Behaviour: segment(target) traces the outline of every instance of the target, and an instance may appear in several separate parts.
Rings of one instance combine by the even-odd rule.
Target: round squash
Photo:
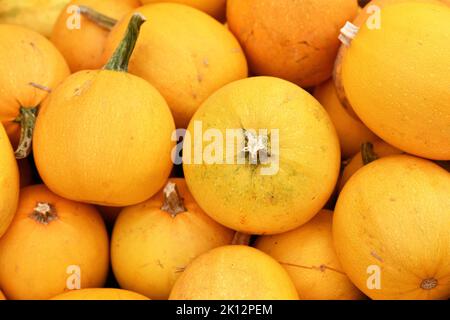
[[[365,7],[362,9],[358,10],[358,14],[352,22],[353,25],[360,27],[367,21],[370,23],[376,22],[376,19],[382,19],[381,12],[378,16],[377,10],[389,5],[398,3],[409,2],[424,2],[441,4],[444,1],[450,1],[450,0],[374,0],[370,1],[366,0],[364,1],[360,1],[360,5]],[[333,72],[333,77],[335,84],[336,92],[340,101],[343,106],[355,119],[359,119],[349,102],[345,93],[345,88],[343,87],[342,76],[342,60],[348,50],[348,46],[341,44],[337,55]],[[370,16],[373,19],[369,19]]]
[[[0,237],[3,235],[10,224],[16,211],[19,197],[19,173],[18,168],[11,145],[9,141],[3,126],[0,123]]]
[[[155,86],[167,101],[171,108],[177,128],[186,128],[191,117],[206,98],[221,87],[233,81],[247,77],[247,66],[245,57],[238,42],[231,33],[220,23],[203,12],[187,6],[171,3],[160,3],[147,5],[139,8],[135,11],[141,13],[149,20],[143,27],[130,61],[129,72],[143,78]],[[122,36],[131,15],[125,18],[113,29],[108,38],[105,50],[104,61],[108,59]]]
[[[89,289],[74,290],[66,292],[51,298],[51,300],[149,300],[147,297],[131,291],[121,289],[109,288],[87,288]]]
[[[287,271],[297,289],[300,299],[305,300],[350,300],[363,298],[363,294],[353,285],[343,271],[334,249],[332,237],[332,212],[328,210],[322,210],[312,219],[304,225],[294,230],[279,235],[263,236],[259,238],[256,243],[256,248],[268,254],[279,262]]]
[[[140,5],[139,0],[72,0],[60,14],[56,22],[50,39],[64,56],[72,72],[83,70],[100,69],[102,66],[102,55],[108,34],[111,29],[120,18]],[[79,19],[79,29],[75,26],[68,28],[67,24],[72,19],[77,22],[73,17],[75,13],[70,10],[74,6],[80,6],[82,14]]]
[[[226,0],[141,0],[142,3],[145,4],[160,2],[171,2],[183,4],[191,6],[207,13],[217,19],[222,20],[225,18]]]
[[[186,186],[183,178],[170,179],[165,188],[152,198],[146,202],[124,209],[119,216],[114,228],[111,245],[111,259],[114,273],[121,287],[143,294],[151,299],[167,299],[175,281],[189,262],[199,255],[213,248],[230,244],[233,238],[234,232],[220,225],[207,216],[198,206],[193,199]]]
[[[237,81],[224,87],[211,96],[200,108],[192,119],[187,131],[191,141],[185,140],[183,155],[183,167],[186,181],[192,194],[202,209],[215,220],[231,229],[250,234],[270,234],[279,233],[293,229],[305,223],[324,206],[334,189],[340,168],[340,154],[338,138],[332,123],[323,107],[309,94],[298,86],[281,79],[269,77],[256,77]],[[201,138],[202,134],[214,133],[213,139],[224,141],[220,147],[215,148],[216,143]],[[227,138],[229,130],[236,135],[236,140]],[[228,146],[235,150],[234,155],[228,156]],[[263,159],[264,153],[269,156]]]
[[[21,193],[18,210],[10,227],[0,240],[0,286],[9,299],[48,299],[69,289],[79,281],[81,288],[100,287],[104,284],[108,271],[109,250],[107,233],[102,218],[93,206],[74,202],[64,199],[52,193],[42,184],[21,189]]]
[[[440,3],[417,1],[394,3],[382,7],[381,29],[369,28],[370,24],[363,24],[342,58],[341,69],[342,84],[347,99],[358,116],[370,129],[388,143],[408,153],[435,160],[450,160],[450,110],[447,105],[450,100],[450,79],[448,75],[450,68],[450,33],[450,7]]]
[[[0,24],[10,24],[21,25],[40,33],[46,37],[50,36],[53,26],[59,14],[64,7],[70,0],[0,0]]]
[[[176,282],[170,295],[170,300],[298,300],[298,295],[294,285],[283,267],[268,255],[254,248],[241,245],[230,245],[214,249],[198,257],[189,265]]]
[[[379,139],[359,120],[352,117],[339,100],[332,80],[328,80],[328,81],[316,87],[314,91],[314,96],[322,105],[328,113],[336,129],[339,138],[341,149],[342,158],[347,159],[359,151],[361,144],[368,141],[375,141]]]
[[[55,47],[45,37],[34,31],[20,26],[10,25],[0,25],[0,74],[0,120],[3,124],[15,149],[20,146],[16,153],[17,158],[25,158],[31,150],[31,140],[37,108],[52,89],[68,76],[70,72],[65,60]]]
[[[145,20],[137,13],[131,21],[128,31],[113,57],[103,70],[81,71],[70,76],[53,92],[43,105],[36,123],[34,152],[37,168],[46,185],[54,192],[68,199],[107,206],[124,206],[139,203],[149,198],[163,186],[172,168],[171,151],[174,144],[170,139],[171,135],[175,128],[172,116],[166,102],[156,89],[144,80],[126,72],[128,60],[135,42],[140,24]]]
[[[377,141],[373,143],[363,143],[361,146],[361,150],[352,157],[350,161],[345,167],[339,182],[339,190],[341,190],[353,174],[365,165],[373,161],[386,156],[403,154],[404,152],[390,145],[383,141]]]
[[[312,0],[296,1],[280,0],[276,1],[270,0],[228,0],[227,5],[227,16],[228,26],[238,39],[243,47],[249,62],[250,69],[254,74],[261,75],[276,76],[293,82],[303,87],[314,86],[330,78],[339,44],[339,29],[347,20],[351,20],[357,13],[358,5],[356,0]]]
[[[379,159],[358,170],[347,183],[340,194],[336,207],[333,222],[333,238],[338,257],[344,270],[355,285],[372,299],[446,299],[450,297],[450,174],[432,162],[406,155],[397,155]]]

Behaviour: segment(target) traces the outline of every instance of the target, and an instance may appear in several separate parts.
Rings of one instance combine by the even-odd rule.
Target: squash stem
[[[20,113],[19,117],[14,121],[20,123],[21,129],[20,139],[19,144],[15,152],[16,159],[24,159],[30,154],[31,150],[32,141],[33,133],[35,125],[37,111],[37,107],[31,108],[20,107]]]
[[[240,232],[236,232],[232,241],[232,245],[244,245],[248,246],[250,243],[251,235],[242,233]]]
[[[164,200],[161,210],[165,211],[171,214],[172,217],[174,217],[178,214],[187,211],[184,206],[183,199],[181,196],[175,183],[169,181],[163,190]]]
[[[36,206],[30,216],[32,218],[38,222],[45,225],[49,224],[53,220],[57,219],[57,216],[55,208],[50,204],[46,202],[37,202]]]
[[[244,147],[242,150],[247,156],[250,164],[257,165],[262,163],[266,161],[269,155],[270,143],[268,135],[259,135],[252,131],[244,129],[244,136],[245,140],[244,143]]]
[[[138,37],[141,25],[146,21],[145,17],[139,13],[134,13],[131,18],[124,36],[110,59],[103,69],[124,72],[128,72],[128,65]]]
[[[110,31],[117,23],[118,21],[115,19],[102,14],[95,10],[87,6],[81,5],[79,7],[79,13],[81,14],[89,20],[93,22],[99,26],[105,29]]]
[[[369,142],[368,142],[361,144],[361,153],[363,164],[366,165],[378,159],[379,158],[377,154],[374,152],[373,148],[373,144]]]

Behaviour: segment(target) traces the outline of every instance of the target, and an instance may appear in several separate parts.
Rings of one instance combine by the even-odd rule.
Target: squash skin
[[[226,0],[141,0],[142,4],[147,4],[159,2],[171,2],[188,5],[205,12],[217,19],[222,20],[225,18]]]
[[[40,34],[36,32],[20,26],[12,25],[0,25],[0,59],[5,62],[0,64],[0,116],[0,120],[3,124],[14,148],[16,148],[18,144],[20,136],[20,124],[14,121],[19,117],[20,107],[29,108],[38,107],[48,94],[48,92],[35,87],[29,84],[34,83],[52,89],[56,87],[60,82],[70,74],[68,66],[60,52],[56,49],[50,41]],[[19,61],[21,63],[13,63]]]
[[[328,113],[336,129],[339,139],[341,148],[341,152],[343,159],[347,159],[359,151],[362,143],[376,141],[380,139],[364,125],[359,119],[355,119],[339,101],[332,79],[316,87],[314,91],[314,96],[322,105]]]
[[[362,158],[361,151],[360,151],[354,155],[344,169],[341,177],[339,183],[339,190],[341,190],[354,173],[364,166],[363,160]],[[373,150],[376,155],[380,158],[393,155],[397,155],[404,154],[404,152],[390,145],[383,141],[377,141],[373,143]]]
[[[148,22],[142,26],[139,38],[130,60],[129,72],[143,78],[153,85],[164,96],[173,114],[177,128],[186,128],[190,119],[203,101],[214,92],[230,82],[247,77],[247,63],[243,52],[237,40],[223,25],[203,12],[187,6],[173,3],[158,3],[144,6],[134,10],[146,16]],[[131,14],[129,14],[112,30],[108,38],[103,57],[103,62],[107,61],[119,42],[125,30]]]
[[[0,290],[0,300],[6,300],[6,298]]]
[[[111,255],[113,270],[121,288],[128,289],[142,294],[152,299],[167,299],[174,284],[181,272],[195,257],[216,247],[231,244],[235,232],[220,225],[206,215],[195,202],[186,186],[184,179],[174,178],[168,181],[175,183],[182,198],[187,211],[179,213],[174,217],[168,212],[161,209],[163,202],[163,190],[147,201],[134,206],[125,208],[118,217],[114,228],[111,244]],[[140,268],[143,264],[146,268]]]
[[[343,44],[341,44],[337,55],[333,72],[333,79],[335,83],[336,90],[338,97],[341,102],[342,106],[347,110],[350,115],[359,120],[357,115],[350,104],[346,95],[342,80],[342,61],[348,50],[348,47]],[[430,3],[441,4],[446,1],[450,4],[449,0],[372,0],[357,12],[359,13],[352,22],[355,26],[360,27],[367,21],[368,17],[372,15],[374,11],[368,10],[375,6],[381,9],[388,5],[407,2],[409,3],[414,2],[425,3],[423,2]]]
[[[51,300],[149,300],[147,297],[131,291],[121,289],[109,288],[90,288],[86,289],[76,290],[69,291],[53,297]]]
[[[36,125],[34,140],[34,156],[39,173],[46,184],[53,192],[71,200],[107,206],[126,206],[141,202],[149,198],[161,188],[169,175],[172,167],[171,152],[174,143],[169,141],[175,125],[166,103],[160,94],[145,80],[124,72],[105,70],[79,72],[68,77],[52,94],[42,106]]]
[[[330,78],[339,44],[338,36],[340,27],[344,25],[347,20],[352,20],[357,13],[358,5],[356,0],[309,0],[297,1],[275,0],[227,0],[227,20],[229,28],[239,40],[246,54],[252,74],[279,77],[295,83],[302,87],[312,87]]]
[[[12,220],[17,208],[19,196],[19,173],[18,168],[10,142],[2,125],[0,123],[0,237],[5,233]]]
[[[70,30],[66,25],[66,21],[70,16],[67,12],[68,7],[74,5],[85,5],[107,16],[118,20],[126,14],[136,8],[140,5],[139,0],[111,0],[107,1],[99,0],[72,0],[61,12],[56,22],[51,35],[51,40],[63,55],[73,73],[82,70],[89,70],[100,69],[103,65],[101,57],[104,49],[109,30],[103,28],[81,15],[80,20],[80,29],[76,29]]]
[[[336,251],[344,270],[355,285],[372,299],[446,299],[450,297],[450,235],[448,231],[450,226],[450,173],[429,161],[405,155],[396,155],[377,160],[367,165],[354,174],[342,190],[336,206],[333,222],[333,235]],[[368,289],[367,282],[370,275],[367,268],[373,265],[381,269],[381,289]],[[428,279],[437,279],[437,287],[427,290],[421,288],[422,282]]]
[[[223,164],[195,164],[185,151],[183,155],[183,167],[186,181],[192,194],[202,209],[215,220],[231,229],[250,234],[272,234],[284,232],[295,228],[307,222],[324,206],[334,189],[340,168],[340,152],[338,138],[334,127],[324,108],[309,94],[298,86],[281,79],[269,77],[254,77],[232,83],[222,88],[205,101],[192,119],[188,129],[191,136],[191,150],[194,150],[194,126],[196,121],[201,121],[204,133],[210,128],[218,128],[226,138],[226,129],[279,129],[279,170],[272,175],[262,175],[258,166],[255,171],[255,165],[245,164],[226,164],[225,151],[223,157]],[[211,143],[203,140],[203,150]]]
[[[241,245],[231,245],[213,249],[196,258],[179,277],[170,295],[169,300],[298,300],[296,289],[288,275],[281,265],[268,255],[254,248]]]
[[[342,59],[342,82],[348,101],[361,120],[376,134],[390,144],[411,154],[434,160],[450,160],[450,113],[447,105],[450,98],[448,70],[450,70],[450,37],[448,31],[450,27],[450,7],[440,3],[415,1],[406,3],[396,3],[382,7],[382,29],[371,31],[364,23]],[[411,28],[411,21],[416,21]]]
[[[280,263],[286,270],[293,281],[301,300],[356,300],[363,299],[364,295],[353,285],[343,271],[340,263],[336,255],[332,238],[332,218],[333,212],[328,210],[322,210],[307,223],[296,229],[282,234],[259,237],[255,245],[256,248],[268,254]]]
[[[109,253],[108,236],[102,218],[93,206],[73,202],[62,198],[52,193],[43,185],[37,185],[22,189],[18,209],[11,226],[0,240],[0,286],[5,294],[10,299],[47,299],[65,291],[68,276],[67,268],[72,265],[80,266],[82,288],[103,286],[108,272]],[[56,211],[57,218],[44,225],[30,216],[38,202],[50,203]]]
[[[23,0],[19,1],[15,0],[2,0],[0,3],[0,24],[9,24],[22,25],[22,26],[33,30],[41,34],[46,37],[50,36],[54,24],[57,18],[59,13],[70,0]]]

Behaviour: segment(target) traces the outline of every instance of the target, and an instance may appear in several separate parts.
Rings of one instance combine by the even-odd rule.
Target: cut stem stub
[[[35,207],[31,215],[32,218],[38,222],[45,225],[49,224],[53,220],[57,219],[56,209],[49,203],[45,202],[37,202]]]
[[[164,201],[161,210],[165,211],[171,214],[172,217],[174,217],[178,214],[187,211],[184,205],[183,200],[181,196],[175,183],[173,182],[168,182],[163,190]]]

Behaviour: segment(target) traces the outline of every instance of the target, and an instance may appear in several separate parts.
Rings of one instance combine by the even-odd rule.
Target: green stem
[[[121,41],[110,59],[103,69],[108,70],[127,72],[128,68],[128,64],[136,43],[139,33],[141,25],[146,21],[145,17],[139,13],[134,13],[132,16],[127,28],[125,35]]]
[[[361,144],[361,153],[363,164],[366,165],[378,159],[379,158],[377,154],[374,152],[373,148],[373,144],[369,142],[368,142]]]
[[[21,132],[19,144],[15,152],[16,159],[24,159],[30,154],[31,150],[32,138],[36,119],[37,107],[32,108],[28,108],[20,107],[20,116],[16,120],[16,122],[19,122],[21,127]]]
[[[117,20],[115,19],[102,14],[87,6],[81,5],[79,7],[79,12],[85,17],[99,26],[106,29],[110,31],[117,23]]]

